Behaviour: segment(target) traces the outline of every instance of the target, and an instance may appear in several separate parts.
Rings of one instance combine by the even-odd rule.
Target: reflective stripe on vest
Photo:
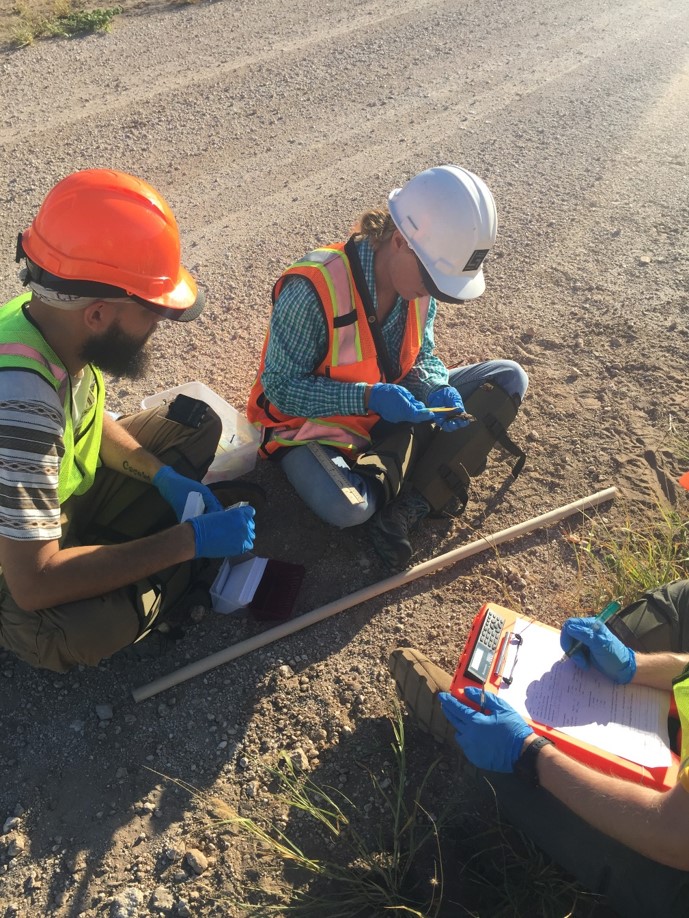
[[[92,366],[95,391],[75,433],[73,426],[70,379],[66,369],[39,331],[24,315],[23,307],[32,295],[28,293],[15,298],[0,309],[0,367],[29,370],[37,373],[54,388],[63,406],[65,428],[63,434],[64,453],[60,461],[58,481],[58,498],[61,505],[73,494],[82,495],[92,484],[100,462],[99,457],[104,411],[104,386],[101,372]]]
[[[286,279],[292,276],[301,276],[310,281],[322,306],[328,329],[328,350],[320,365],[313,370],[314,375],[327,377],[339,382],[358,382],[372,385],[382,380],[375,346],[360,295],[356,287],[343,242],[312,251],[288,268],[277,281],[273,291],[273,304],[277,301]],[[377,414],[326,417],[322,418],[295,418],[281,412],[267,400],[261,382],[270,333],[270,328],[265,340],[258,374],[250,395],[247,416],[255,426],[265,428],[267,435],[261,448],[264,457],[282,446],[300,445],[315,439],[322,443],[335,446],[352,455],[366,449],[370,443],[369,431],[379,419]],[[400,372],[398,378],[389,382],[399,382],[413,367],[422,344],[430,301],[429,296],[410,301],[400,352]]]

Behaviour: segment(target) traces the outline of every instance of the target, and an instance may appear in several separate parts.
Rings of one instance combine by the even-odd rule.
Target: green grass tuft
[[[57,37],[71,37],[76,35],[97,32],[105,32],[110,29],[113,19],[122,12],[122,7],[116,6],[111,8],[88,10],[75,10],[60,16],[48,24],[48,34]]]
[[[612,599],[619,598],[624,606],[637,599],[641,593],[658,587],[673,580],[687,577],[689,570],[689,527],[676,511],[660,506],[658,510],[657,521],[650,525],[637,525],[628,517],[622,525],[611,525],[598,519],[593,520],[589,533],[575,544],[584,596],[595,609]]]
[[[71,37],[96,32],[106,32],[110,29],[113,19],[124,11],[121,6],[88,10],[73,8],[73,0],[54,0],[51,8],[43,14],[24,3],[18,4],[16,11],[19,18],[18,24],[14,27],[11,37],[11,44],[15,47],[22,47],[32,44],[35,39],[54,37]]]
[[[434,820],[423,805],[422,798],[426,784],[437,764],[437,760],[429,767],[421,784],[409,797],[403,718],[398,706],[392,723],[395,770],[389,784],[371,774],[372,786],[385,814],[375,821],[378,827],[372,834],[359,828],[356,804],[336,789],[319,786],[297,771],[287,754],[282,754],[279,768],[268,770],[278,787],[277,797],[291,812],[298,811],[309,828],[308,837],[321,839],[318,851],[333,851],[326,855],[308,855],[277,823],[238,816],[226,821],[250,836],[268,853],[277,856],[295,873],[296,880],[270,895],[264,890],[256,890],[261,903],[242,903],[249,913],[257,915],[288,915],[300,918],[326,915],[330,918],[380,918],[391,913],[418,918],[437,918],[441,913],[443,886],[442,864],[438,828],[444,816]],[[419,862],[430,865],[426,879],[419,879]]]

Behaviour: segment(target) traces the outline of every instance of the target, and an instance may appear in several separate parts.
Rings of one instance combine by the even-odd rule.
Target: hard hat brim
[[[443,278],[442,285],[439,289],[444,293],[454,299],[463,300],[469,300],[477,298],[484,293],[486,286],[484,273],[482,268],[474,274],[467,276],[461,276],[447,279]]]
[[[180,274],[177,285],[173,291],[159,298],[152,300],[136,297],[137,301],[154,312],[169,320],[183,322],[191,321],[197,318],[203,310],[205,303],[205,294],[197,285],[193,278],[186,269],[180,267]]]
[[[464,276],[460,278],[443,278],[443,290],[438,286],[432,276],[416,253],[415,253],[424,286],[428,293],[438,301],[456,304],[479,297],[485,290],[485,280],[482,269],[470,276]],[[450,290],[455,291],[450,294]]]

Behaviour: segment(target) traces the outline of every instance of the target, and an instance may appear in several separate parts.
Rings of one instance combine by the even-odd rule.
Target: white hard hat
[[[394,222],[425,269],[436,290],[428,291],[440,299],[467,300],[480,296],[485,290],[482,262],[495,242],[497,227],[497,212],[493,196],[485,183],[470,171],[454,165],[443,165],[423,171],[408,181],[402,188],[393,190],[388,197],[389,210]]]

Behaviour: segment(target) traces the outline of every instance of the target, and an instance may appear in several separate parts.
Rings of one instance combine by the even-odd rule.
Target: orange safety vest
[[[344,242],[313,250],[286,269],[273,288],[272,303],[277,301],[286,279],[291,276],[302,276],[310,281],[322,306],[328,329],[328,346],[324,359],[311,373],[342,382],[363,382],[371,385],[383,381],[398,383],[413,367],[422,345],[430,300],[428,296],[409,301],[406,324],[399,356],[399,372],[394,380],[385,380],[378,362],[378,356],[361,295],[356,283]],[[377,414],[338,416],[312,418],[292,417],[282,412],[268,400],[261,383],[270,333],[269,329],[264,343],[259,370],[250,394],[246,416],[255,426],[264,428],[264,438],[258,454],[266,458],[282,447],[303,445],[314,440],[340,449],[346,454],[354,457],[371,445],[370,430],[381,419]]]

